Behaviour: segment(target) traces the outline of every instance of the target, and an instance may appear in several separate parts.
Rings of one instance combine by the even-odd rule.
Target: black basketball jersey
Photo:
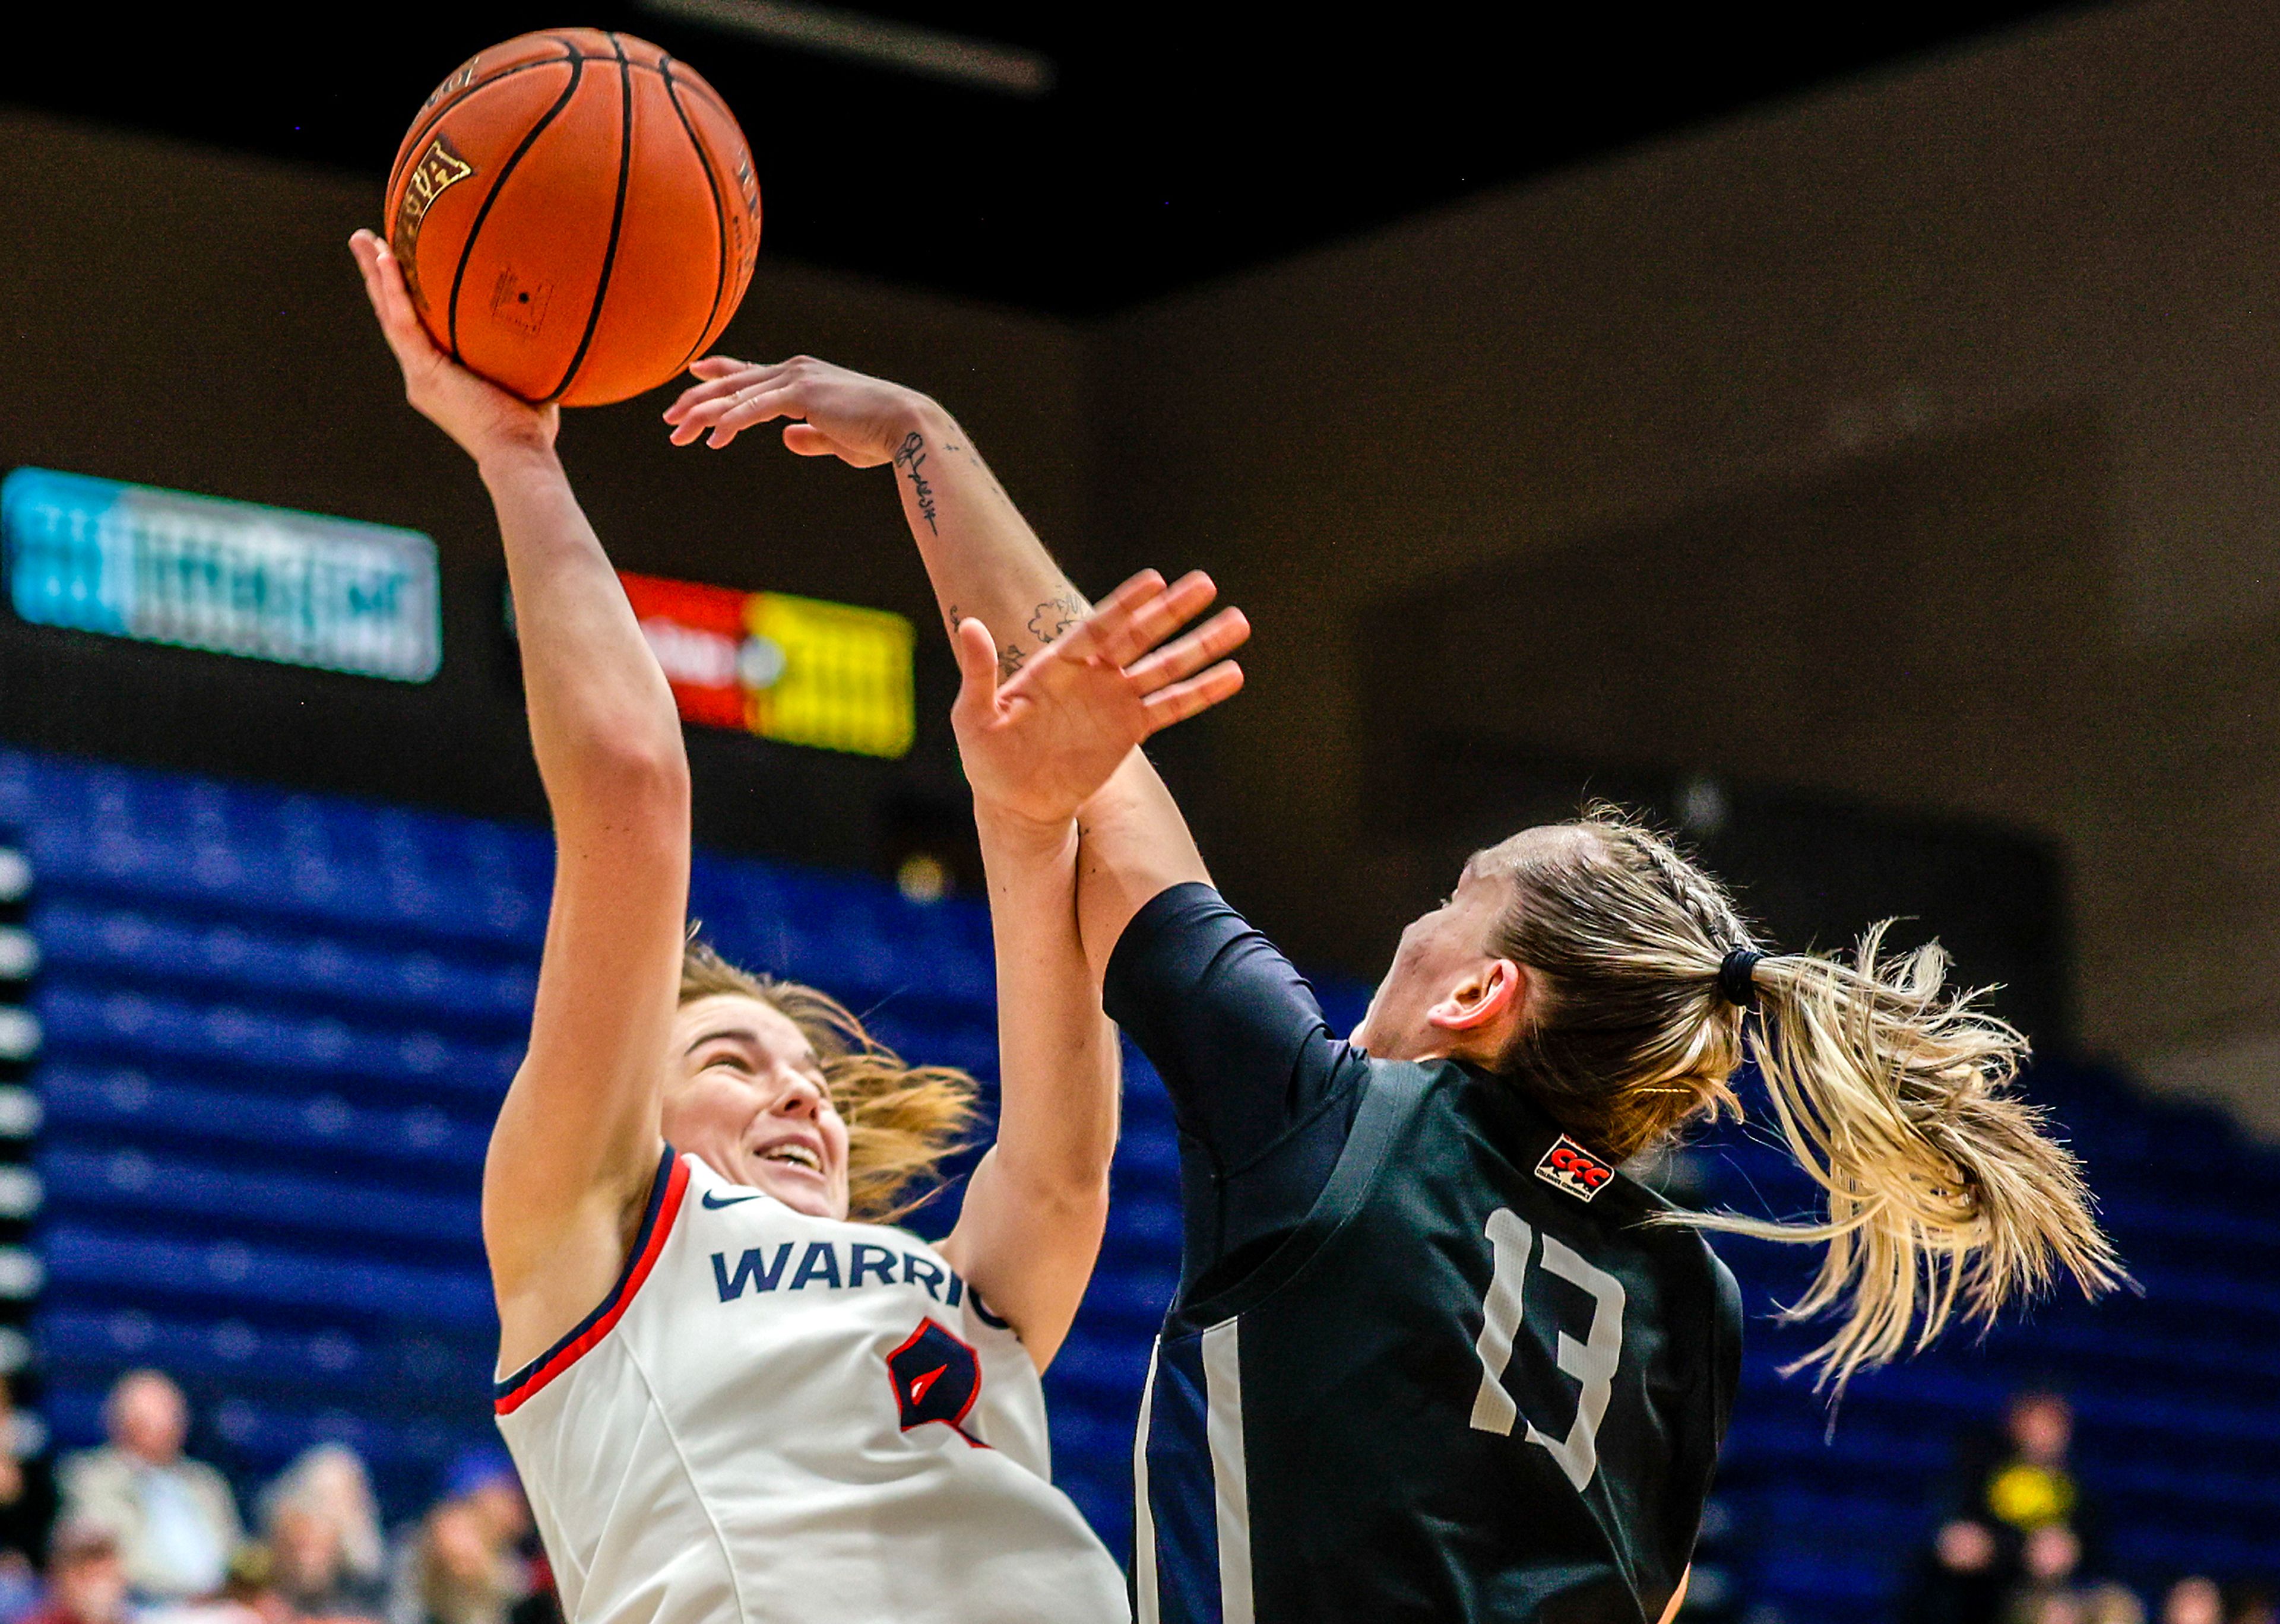
[[[1311,1209],[1265,1258],[1221,1290],[1176,1305],[1158,1342],[1136,1437],[1136,1605],[1139,1624],[1311,1624],[1316,1620],[1529,1620],[1549,1624],[1656,1624],[1688,1565],[1738,1378],[1741,1312],[1734,1280],[1695,1231],[1650,1221],[1667,1204],[1576,1145],[1506,1083],[1452,1063],[1402,1064],[1358,1058],[1365,1068],[1343,1148]]]

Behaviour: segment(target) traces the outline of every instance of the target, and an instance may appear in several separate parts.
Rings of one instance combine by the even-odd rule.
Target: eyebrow
[[[758,1048],[759,1041],[757,1034],[752,1028],[719,1028],[702,1035],[690,1043],[684,1051],[684,1057],[694,1052],[706,1043],[720,1040],[740,1041]]]
[[[692,1054],[707,1043],[717,1041],[739,1042],[755,1049],[764,1047],[756,1030],[745,1028],[715,1029],[696,1038],[683,1051],[684,1058]],[[821,1058],[809,1046],[797,1057],[797,1062],[814,1067],[820,1074],[822,1070]]]

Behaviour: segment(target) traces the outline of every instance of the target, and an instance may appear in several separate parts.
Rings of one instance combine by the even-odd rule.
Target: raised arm
[[[947,1251],[1044,1364],[1061,1342],[1088,1281],[1105,1220],[1107,1171],[1117,1133],[1118,1051],[1113,1028],[1099,1011],[1098,966],[1088,966],[1076,912],[1076,835],[1073,822],[1027,820],[978,798],[975,815],[988,881],[998,966],[1001,1105],[998,1141],[974,1173]],[[675,444],[728,445],[743,429],[786,418],[785,444],[804,456],[834,456],[857,467],[889,466],[953,642],[967,620],[990,629],[990,656],[1001,678],[1010,678],[1089,612],[1089,608],[1000,487],[962,427],[936,403],[918,392],[805,358],[759,366],[712,357],[691,369],[701,381],[666,411]],[[1143,798],[1155,775],[1136,751],[1097,800],[1105,808]]]
[[[1081,620],[1090,609],[991,473],[968,433],[937,403],[924,395],[804,357],[763,366],[711,357],[691,369],[702,380],[667,411],[674,443],[725,445],[746,429],[785,417],[784,443],[804,456],[836,456],[860,467],[891,462],[904,509],[951,634],[967,619],[979,619],[990,629],[1002,681]],[[1209,877],[1182,813],[1145,757],[1134,750],[1082,810],[1080,898],[1082,941],[1096,988],[1124,927],[1141,906],[1170,886]]]
[[[512,1369],[566,1334],[603,1298],[620,1268],[657,1164],[664,1052],[674,1012],[689,872],[689,774],[669,689],[555,455],[556,409],[530,406],[461,368],[435,347],[412,311],[394,256],[373,234],[358,232],[351,244],[383,331],[403,370],[408,398],[473,457],[496,507],[513,596],[534,750],[552,815],[558,859],[528,1049],[498,1114],[485,1166],[481,1220],[502,1324],[502,1366]]]

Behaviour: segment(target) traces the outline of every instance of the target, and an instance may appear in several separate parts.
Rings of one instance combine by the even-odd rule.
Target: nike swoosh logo
[[[761,1197],[757,1193],[716,1199],[717,1192],[707,1190],[701,1197],[701,1205],[709,1210],[717,1210]]]

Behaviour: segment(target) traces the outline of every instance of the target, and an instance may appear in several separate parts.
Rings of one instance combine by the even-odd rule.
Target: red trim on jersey
[[[567,1338],[499,1388],[495,1399],[495,1413],[503,1416],[512,1412],[606,1337],[632,1302],[657,1260],[682,1206],[689,1178],[689,1167],[668,1150],[669,1170],[661,1169],[664,1178],[661,1201],[614,1289],[593,1315]]]

